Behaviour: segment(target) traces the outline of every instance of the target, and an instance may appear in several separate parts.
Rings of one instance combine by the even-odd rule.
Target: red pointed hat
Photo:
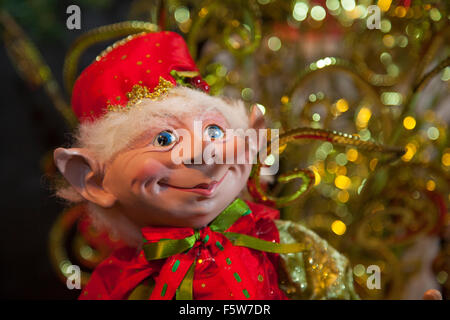
[[[182,37],[176,33],[166,31],[153,33],[144,33],[128,37],[114,44],[97,57],[95,61],[84,70],[75,83],[72,95],[72,107],[80,122],[97,119],[110,110],[115,110],[129,107],[141,98],[151,97],[157,97],[166,92],[168,88],[178,84],[196,87],[206,92],[210,91],[208,85],[203,81]]]

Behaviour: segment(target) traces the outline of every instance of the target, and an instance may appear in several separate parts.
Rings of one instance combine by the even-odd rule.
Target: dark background
[[[0,298],[13,299],[72,299],[78,296],[80,290],[69,290],[57,277],[50,263],[48,252],[48,237],[51,226],[64,207],[63,203],[54,197],[48,180],[44,177],[41,162],[54,148],[67,144],[70,139],[70,131],[54,107],[42,88],[31,88],[21,79],[11,63],[2,41],[0,47],[0,105],[1,131],[0,138],[2,154],[1,159],[1,210],[2,218],[0,224]],[[93,28],[103,25],[126,20],[129,3],[125,1],[67,1],[43,0],[23,1],[12,0],[0,2],[0,9],[6,9],[16,20],[35,44],[50,67],[54,76],[62,88],[62,69],[66,52],[76,37]],[[75,3],[81,7],[81,30],[67,30],[66,25],[66,7]],[[87,65],[101,50],[101,46],[88,51],[84,55],[81,66]]]

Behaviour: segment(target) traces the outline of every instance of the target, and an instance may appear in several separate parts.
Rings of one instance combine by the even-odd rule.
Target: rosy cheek
[[[167,170],[167,168],[160,160],[148,157],[138,159],[132,163],[133,167],[133,175],[135,180],[152,180],[156,178],[161,178]]]

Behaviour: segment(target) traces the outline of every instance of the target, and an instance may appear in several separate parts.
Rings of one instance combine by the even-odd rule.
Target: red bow
[[[285,295],[278,287],[278,276],[275,268],[278,262],[276,254],[271,254],[241,246],[235,245],[224,235],[228,233],[245,235],[273,242],[279,242],[278,232],[272,220],[279,212],[264,206],[248,203],[252,210],[235,220],[233,224],[222,232],[214,231],[213,225],[197,230],[186,228],[176,228],[146,227],[141,230],[146,241],[144,249],[137,257],[128,251],[124,251],[115,255],[110,262],[106,261],[99,266],[92,276],[93,280],[99,277],[104,281],[106,276],[109,280],[117,274],[116,283],[102,291],[110,291],[102,298],[121,299],[126,298],[130,291],[145,279],[151,276],[155,279],[155,286],[149,299],[169,300],[175,297],[179,299],[187,299],[189,295],[186,290],[192,290],[194,299],[286,299]],[[169,256],[165,259],[147,260],[145,249],[146,245],[186,239],[194,239],[192,247],[188,250]],[[95,294],[95,286],[89,283],[85,290],[89,293],[79,298],[93,299]],[[117,272],[118,266],[122,271]],[[192,277],[188,278],[191,271]]]

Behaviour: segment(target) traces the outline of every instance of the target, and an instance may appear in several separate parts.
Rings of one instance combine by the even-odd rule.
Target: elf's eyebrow
[[[200,116],[201,121],[205,121],[217,124],[225,128],[230,126],[227,120],[223,114],[220,111],[212,109],[209,109],[204,113]]]
[[[184,127],[186,125],[185,124],[182,119],[180,119],[178,115],[176,115],[168,113],[164,113],[162,114],[158,114],[152,115],[152,119],[157,121],[157,123],[154,121],[149,125],[149,129],[145,130],[144,135],[147,131],[148,132],[168,129],[166,128],[170,126],[174,128],[178,126]],[[181,117],[184,115],[180,115]]]
[[[153,123],[146,129],[141,132],[138,136],[131,141],[130,146],[134,147],[141,146],[148,144],[153,139],[155,135],[165,130],[169,130],[172,128],[176,129],[178,127],[185,127],[185,124],[177,117],[172,114],[160,114],[152,116],[154,121],[156,117],[158,122],[160,120],[157,125]]]
[[[158,116],[158,118],[161,118],[167,121],[168,119],[170,123],[171,122],[178,124],[179,125],[184,123],[178,118],[178,115],[174,115],[173,113],[165,113],[163,114]],[[182,114],[179,116],[184,116],[184,114]]]

